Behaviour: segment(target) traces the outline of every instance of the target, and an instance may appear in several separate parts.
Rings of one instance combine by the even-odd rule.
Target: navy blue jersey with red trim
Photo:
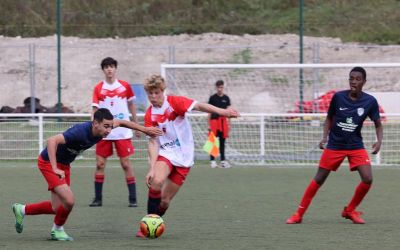
[[[364,92],[362,92],[360,97],[354,101],[349,96],[349,90],[336,92],[332,99],[328,112],[328,117],[332,119],[332,126],[329,133],[329,137],[327,147],[329,149],[341,149],[345,150],[360,149],[364,148],[361,132],[364,120],[368,117],[373,121],[380,119],[379,106],[376,99],[372,96]]]
[[[88,149],[94,145],[102,139],[102,137],[96,137],[92,135],[92,122],[86,122],[84,123],[77,124],[67,130],[63,133],[66,143],[58,145],[56,155],[57,162],[67,165],[74,161],[77,156],[84,151]],[[41,152],[42,159],[48,161],[49,159],[47,147]]]

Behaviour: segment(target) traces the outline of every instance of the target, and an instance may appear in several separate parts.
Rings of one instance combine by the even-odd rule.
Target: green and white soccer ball
[[[161,236],[165,229],[165,225],[163,220],[159,215],[155,214],[149,214],[145,216],[141,219],[140,225],[140,229],[144,236],[148,238],[157,238]]]

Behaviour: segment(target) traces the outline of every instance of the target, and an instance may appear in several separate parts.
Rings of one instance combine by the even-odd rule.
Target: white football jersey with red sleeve
[[[135,96],[130,86],[127,82],[120,80],[115,80],[115,82],[111,84],[107,83],[104,81],[99,82],[95,87],[93,92],[92,105],[93,107],[102,108],[108,108],[113,115],[115,119],[128,120],[129,122],[129,115],[128,102],[132,102],[134,100]],[[120,127],[111,130],[111,132],[104,140],[112,140],[127,139],[132,138],[133,134],[131,129]]]
[[[165,96],[163,105],[159,108],[151,106],[147,109],[145,116],[145,126],[150,127],[150,126],[157,127],[163,130],[164,134],[157,137],[159,145],[159,150],[158,154],[168,159],[173,165],[183,167],[191,167],[194,163],[194,144],[191,126],[189,120],[185,114],[193,109],[196,103],[197,102],[182,96]]]

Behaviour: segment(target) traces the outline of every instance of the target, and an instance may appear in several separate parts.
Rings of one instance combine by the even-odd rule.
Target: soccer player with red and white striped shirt
[[[349,74],[349,83],[350,89],[335,93],[331,101],[324,127],[322,139],[319,146],[324,149],[319,163],[319,167],[315,176],[311,181],[306,189],[296,212],[286,220],[286,224],[294,224],[301,223],[304,215],[312,200],[329,175],[331,171],[336,171],[345,158],[348,158],[351,171],[358,171],[361,181],[356,188],[353,196],[348,204],[343,210],[341,216],[352,221],[354,224],[364,224],[365,222],[361,217],[362,213],[356,210],[356,209],[370,189],[372,182],[372,170],[369,157],[362,140],[361,131],[364,122],[368,116],[374,122],[377,140],[372,146],[372,154],[378,154],[382,143],[383,131],[379,111],[379,106],[376,99],[372,96],[362,91],[363,86],[366,82],[366,72],[364,68],[360,67],[354,67]],[[326,141],[328,145],[324,148]]]
[[[191,168],[194,164],[194,143],[191,126],[186,113],[195,110],[210,113],[216,113],[221,116],[230,117],[236,117],[240,114],[235,110],[230,108],[226,109],[219,108],[206,103],[200,103],[183,96],[175,96],[165,95],[166,84],[163,78],[158,75],[154,75],[145,81],[144,87],[151,105],[146,112],[145,117],[145,127],[158,127],[165,133],[157,138],[150,138],[148,147],[149,159],[149,171],[146,177],[146,182],[149,188],[147,213],[163,216],[168,208],[171,201],[183,184]],[[144,237],[139,228],[137,233],[137,237]]]
[[[113,146],[114,144],[122,168],[125,174],[125,178],[129,193],[128,202],[129,207],[137,207],[136,186],[136,181],[132,165],[129,158],[134,152],[132,141],[133,134],[131,130],[122,127],[112,130],[110,134],[96,145],[96,169],[94,179],[95,196],[90,206],[95,207],[102,206],[102,191],[105,178],[105,170],[107,158],[113,154]],[[117,65],[117,61],[109,56],[101,61],[101,68],[106,79],[97,84],[94,89],[93,94],[92,105],[93,113],[100,108],[108,108],[115,118],[130,121],[129,113],[131,114],[132,121],[137,122],[136,111],[136,107],[134,103],[135,96],[128,82],[116,78]],[[136,137],[140,136],[139,132],[135,131]]]

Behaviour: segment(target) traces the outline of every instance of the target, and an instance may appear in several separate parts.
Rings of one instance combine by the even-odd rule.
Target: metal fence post
[[[43,149],[44,135],[43,128],[44,124],[43,123],[43,115],[41,112],[39,115],[38,113],[39,127],[39,143],[38,141],[39,145],[39,154]]]
[[[30,109],[31,113],[35,113],[36,109],[35,90],[35,44],[29,44],[29,67],[30,87]]]
[[[264,164],[265,160],[265,119],[264,115],[261,115],[260,118],[260,148],[261,164]]]

